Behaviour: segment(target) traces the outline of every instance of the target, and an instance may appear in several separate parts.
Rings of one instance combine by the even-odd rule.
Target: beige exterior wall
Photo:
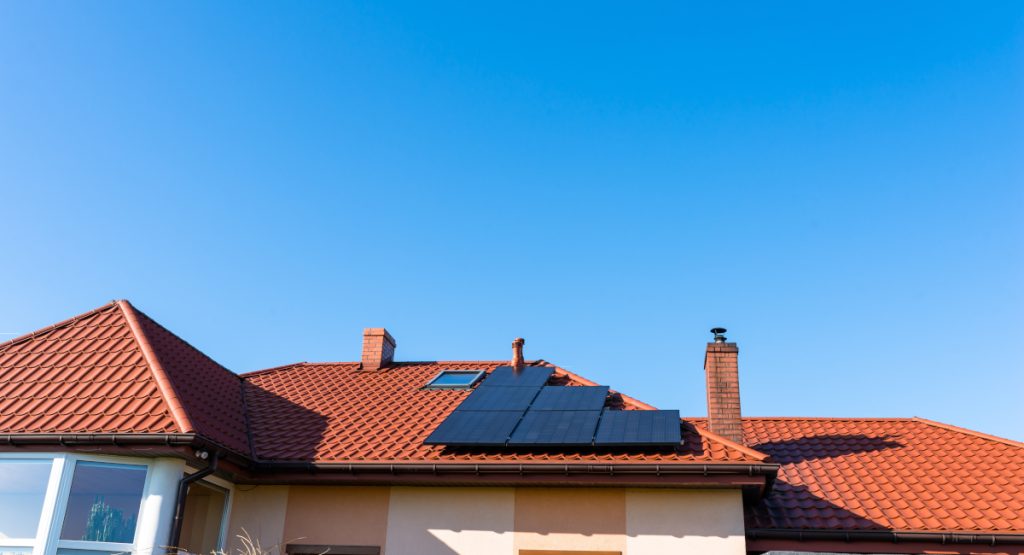
[[[287,512],[284,527],[285,542],[307,544],[385,546],[387,529],[390,487],[342,487],[320,486],[292,486],[288,495]]]
[[[233,548],[239,544],[233,536],[242,526],[267,547],[293,543],[340,545],[378,545],[386,555],[529,555],[564,552],[637,555],[672,554],[745,555],[742,500],[739,490],[688,490],[584,488],[331,487],[327,486],[259,487],[246,491],[245,486],[236,489],[229,544]]]
[[[386,554],[394,555],[512,554],[515,507],[515,490],[511,488],[412,488],[396,487],[392,489],[388,517]]]
[[[566,550],[623,553],[626,549],[626,497],[623,489],[518,488],[515,493],[515,553],[525,550],[547,551],[556,550]]]
[[[628,555],[689,554],[741,555],[746,554],[741,493],[737,490],[626,490],[626,516],[627,550]]]
[[[242,547],[242,542],[237,536],[246,532],[254,541],[258,541],[263,549],[272,553],[283,553],[283,543],[287,541],[284,532],[289,490],[289,486],[237,486],[234,491],[230,521],[226,543],[228,553],[238,553],[238,549]]]

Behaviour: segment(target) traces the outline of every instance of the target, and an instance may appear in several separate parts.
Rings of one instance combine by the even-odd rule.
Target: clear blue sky
[[[524,336],[527,358],[542,357],[659,406],[704,414],[703,351],[712,325],[726,326],[740,346],[743,410],[748,415],[922,416],[1024,441],[1024,4],[1013,2],[792,3],[748,6],[513,3],[482,5],[322,3],[0,3],[0,333],[23,333],[123,297],[230,368],[242,372],[295,361],[357,360],[363,326],[385,326],[397,337],[400,360],[509,358],[512,338]]]

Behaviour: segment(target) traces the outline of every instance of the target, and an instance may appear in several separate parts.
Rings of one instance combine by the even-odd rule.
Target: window
[[[227,505],[227,492],[210,484],[203,482],[196,482],[191,485],[186,496],[181,535],[178,546],[180,550],[188,553],[204,555],[217,552],[219,546],[225,510]]]
[[[76,540],[102,542],[129,543],[133,542],[145,484],[146,466],[139,466],[89,462],[78,462],[75,467],[60,538],[64,540]]]
[[[0,453],[0,555],[103,555],[151,552],[155,548],[154,541],[161,513],[143,501],[150,496],[172,497],[182,472],[181,462],[170,458],[139,458],[63,453]]]
[[[425,386],[428,388],[451,389],[456,388],[470,388],[483,376],[484,372],[475,370],[446,370],[441,372]]]
[[[26,546],[34,543],[43,509],[52,463],[49,459],[33,460],[0,460],[0,538],[6,539],[25,540]],[[22,548],[0,548],[3,553],[14,552],[22,552]]]

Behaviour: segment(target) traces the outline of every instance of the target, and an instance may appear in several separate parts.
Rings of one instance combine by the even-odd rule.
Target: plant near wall
[[[240,541],[240,545],[236,548],[234,554],[230,554],[221,550],[210,551],[209,555],[272,555],[284,552],[280,544],[274,545],[268,549],[263,546],[259,538],[253,538],[247,530],[242,527],[241,534],[235,535]],[[170,546],[165,546],[169,554],[176,555],[204,555],[202,554],[195,554],[181,548]],[[320,555],[326,555],[326,550],[325,552]],[[123,554],[112,554],[115,555],[125,555]]]
[[[125,516],[122,510],[108,505],[102,496],[97,496],[90,508],[83,540],[90,541],[116,542],[129,543],[133,541],[134,532],[136,524],[136,517],[132,515]]]

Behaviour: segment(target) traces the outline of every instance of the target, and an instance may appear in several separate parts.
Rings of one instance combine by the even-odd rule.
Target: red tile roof
[[[290,460],[351,463],[454,462],[706,463],[723,462],[759,462],[765,456],[691,426],[685,426],[683,446],[668,453],[608,452],[556,452],[460,451],[422,444],[424,440],[449,413],[469,394],[468,390],[421,389],[443,369],[471,369],[491,371],[508,361],[398,363],[382,371],[359,371],[359,363],[303,363],[243,375],[256,456],[262,460]],[[591,385],[556,367],[555,372],[571,385]],[[650,408],[626,397],[627,408]],[[540,360],[536,365],[553,366]]]
[[[0,344],[0,433],[128,433],[132,434],[197,433],[240,454],[249,454],[241,397],[241,386],[238,376],[225,369],[134,308],[127,301],[117,301],[37,332]]]
[[[768,454],[781,468],[772,492],[749,513],[748,529],[884,530],[936,532],[1024,533],[1024,444],[922,419],[780,418],[744,418],[744,433],[748,446]]]
[[[113,433],[136,434],[195,433],[238,454],[264,461],[371,463],[534,463],[778,463],[781,467],[773,492],[748,511],[748,530],[899,531],[1024,534],[1024,444],[920,419],[744,418],[745,448],[705,431],[702,418],[684,420],[684,444],[673,452],[524,452],[451,450],[422,444],[424,439],[469,393],[464,390],[423,390],[423,386],[442,369],[476,369],[491,371],[505,361],[415,362],[397,363],[381,371],[359,371],[359,363],[302,363],[236,376],[122,300],[28,335],[0,344],[0,434],[61,433]],[[542,360],[530,364],[554,367],[556,378],[568,386],[595,384]],[[624,409],[641,410],[653,408],[623,395]]]

